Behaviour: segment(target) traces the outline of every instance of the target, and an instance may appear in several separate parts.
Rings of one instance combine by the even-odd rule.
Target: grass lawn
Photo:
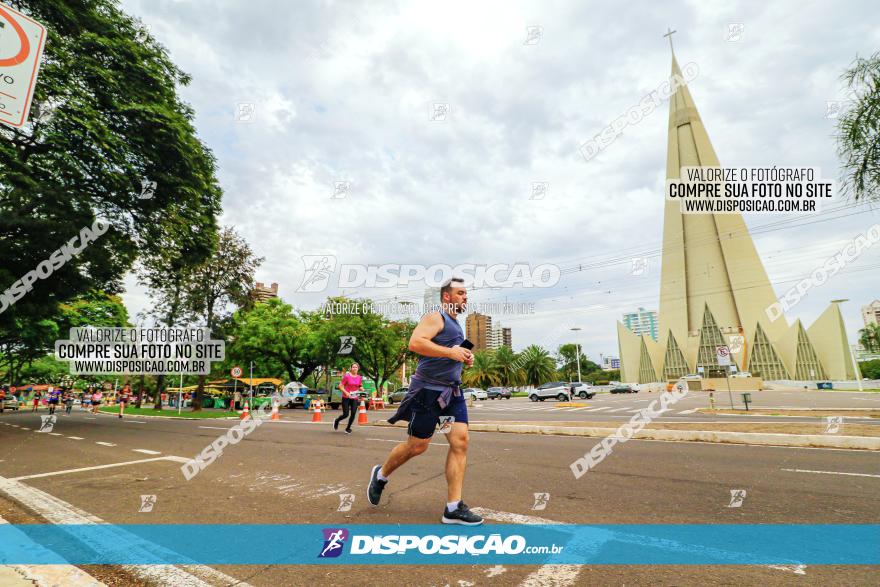
[[[176,408],[172,408],[166,407],[161,410],[156,410],[151,407],[142,408],[126,407],[124,414],[127,416],[171,416],[198,419],[204,419],[234,417],[238,417],[237,412],[221,411],[209,409],[204,409],[198,412],[193,412],[190,407],[182,409],[179,415]],[[111,414],[118,414],[119,410],[118,406],[106,406],[99,408],[100,412]]]

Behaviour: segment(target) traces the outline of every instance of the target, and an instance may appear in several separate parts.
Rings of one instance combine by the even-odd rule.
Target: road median
[[[755,432],[747,432],[734,429],[722,430],[723,424],[712,423],[714,429],[706,430],[704,424],[696,423],[697,429],[679,424],[651,424],[634,433],[631,438],[644,440],[687,441],[755,445],[855,449],[880,451],[880,431],[874,431],[871,425],[847,425],[847,431],[858,431],[860,435],[822,434],[815,425],[808,425],[810,433],[793,433],[796,429],[792,429],[788,432],[772,432],[767,430],[784,429],[784,424],[769,424],[775,427]],[[587,423],[572,425],[556,422],[552,423],[530,422],[525,423],[481,421],[469,423],[469,430],[476,432],[483,432],[567,436],[602,437],[614,435],[619,428]],[[371,423],[376,426],[392,426],[384,420]],[[406,423],[402,422],[395,425],[404,428]],[[756,423],[744,426],[756,427]]]

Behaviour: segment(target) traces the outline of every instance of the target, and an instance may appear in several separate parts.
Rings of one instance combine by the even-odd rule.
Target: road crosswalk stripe
[[[155,451],[144,449],[133,449],[134,452],[138,452],[140,453],[152,455],[157,455],[162,453],[159,451]]]

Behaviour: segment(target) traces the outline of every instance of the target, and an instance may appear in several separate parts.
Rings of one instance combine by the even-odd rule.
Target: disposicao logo
[[[348,530],[336,528],[322,529],[324,537],[324,543],[323,548],[319,555],[319,558],[333,558],[341,555],[343,551],[345,541],[349,535]]]

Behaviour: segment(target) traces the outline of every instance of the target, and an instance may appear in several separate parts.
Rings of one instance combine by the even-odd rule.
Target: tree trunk
[[[204,386],[206,379],[206,375],[199,375],[198,379],[197,388],[193,397],[192,404],[192,411],[198,411],[202,410],[202,402]]]
[[[157,383],[155,392],[154,397],[154,410],[162,410],[162,405],[161,394],[164,388],[165,378],[165,374],[160,374],[157,379]]]

